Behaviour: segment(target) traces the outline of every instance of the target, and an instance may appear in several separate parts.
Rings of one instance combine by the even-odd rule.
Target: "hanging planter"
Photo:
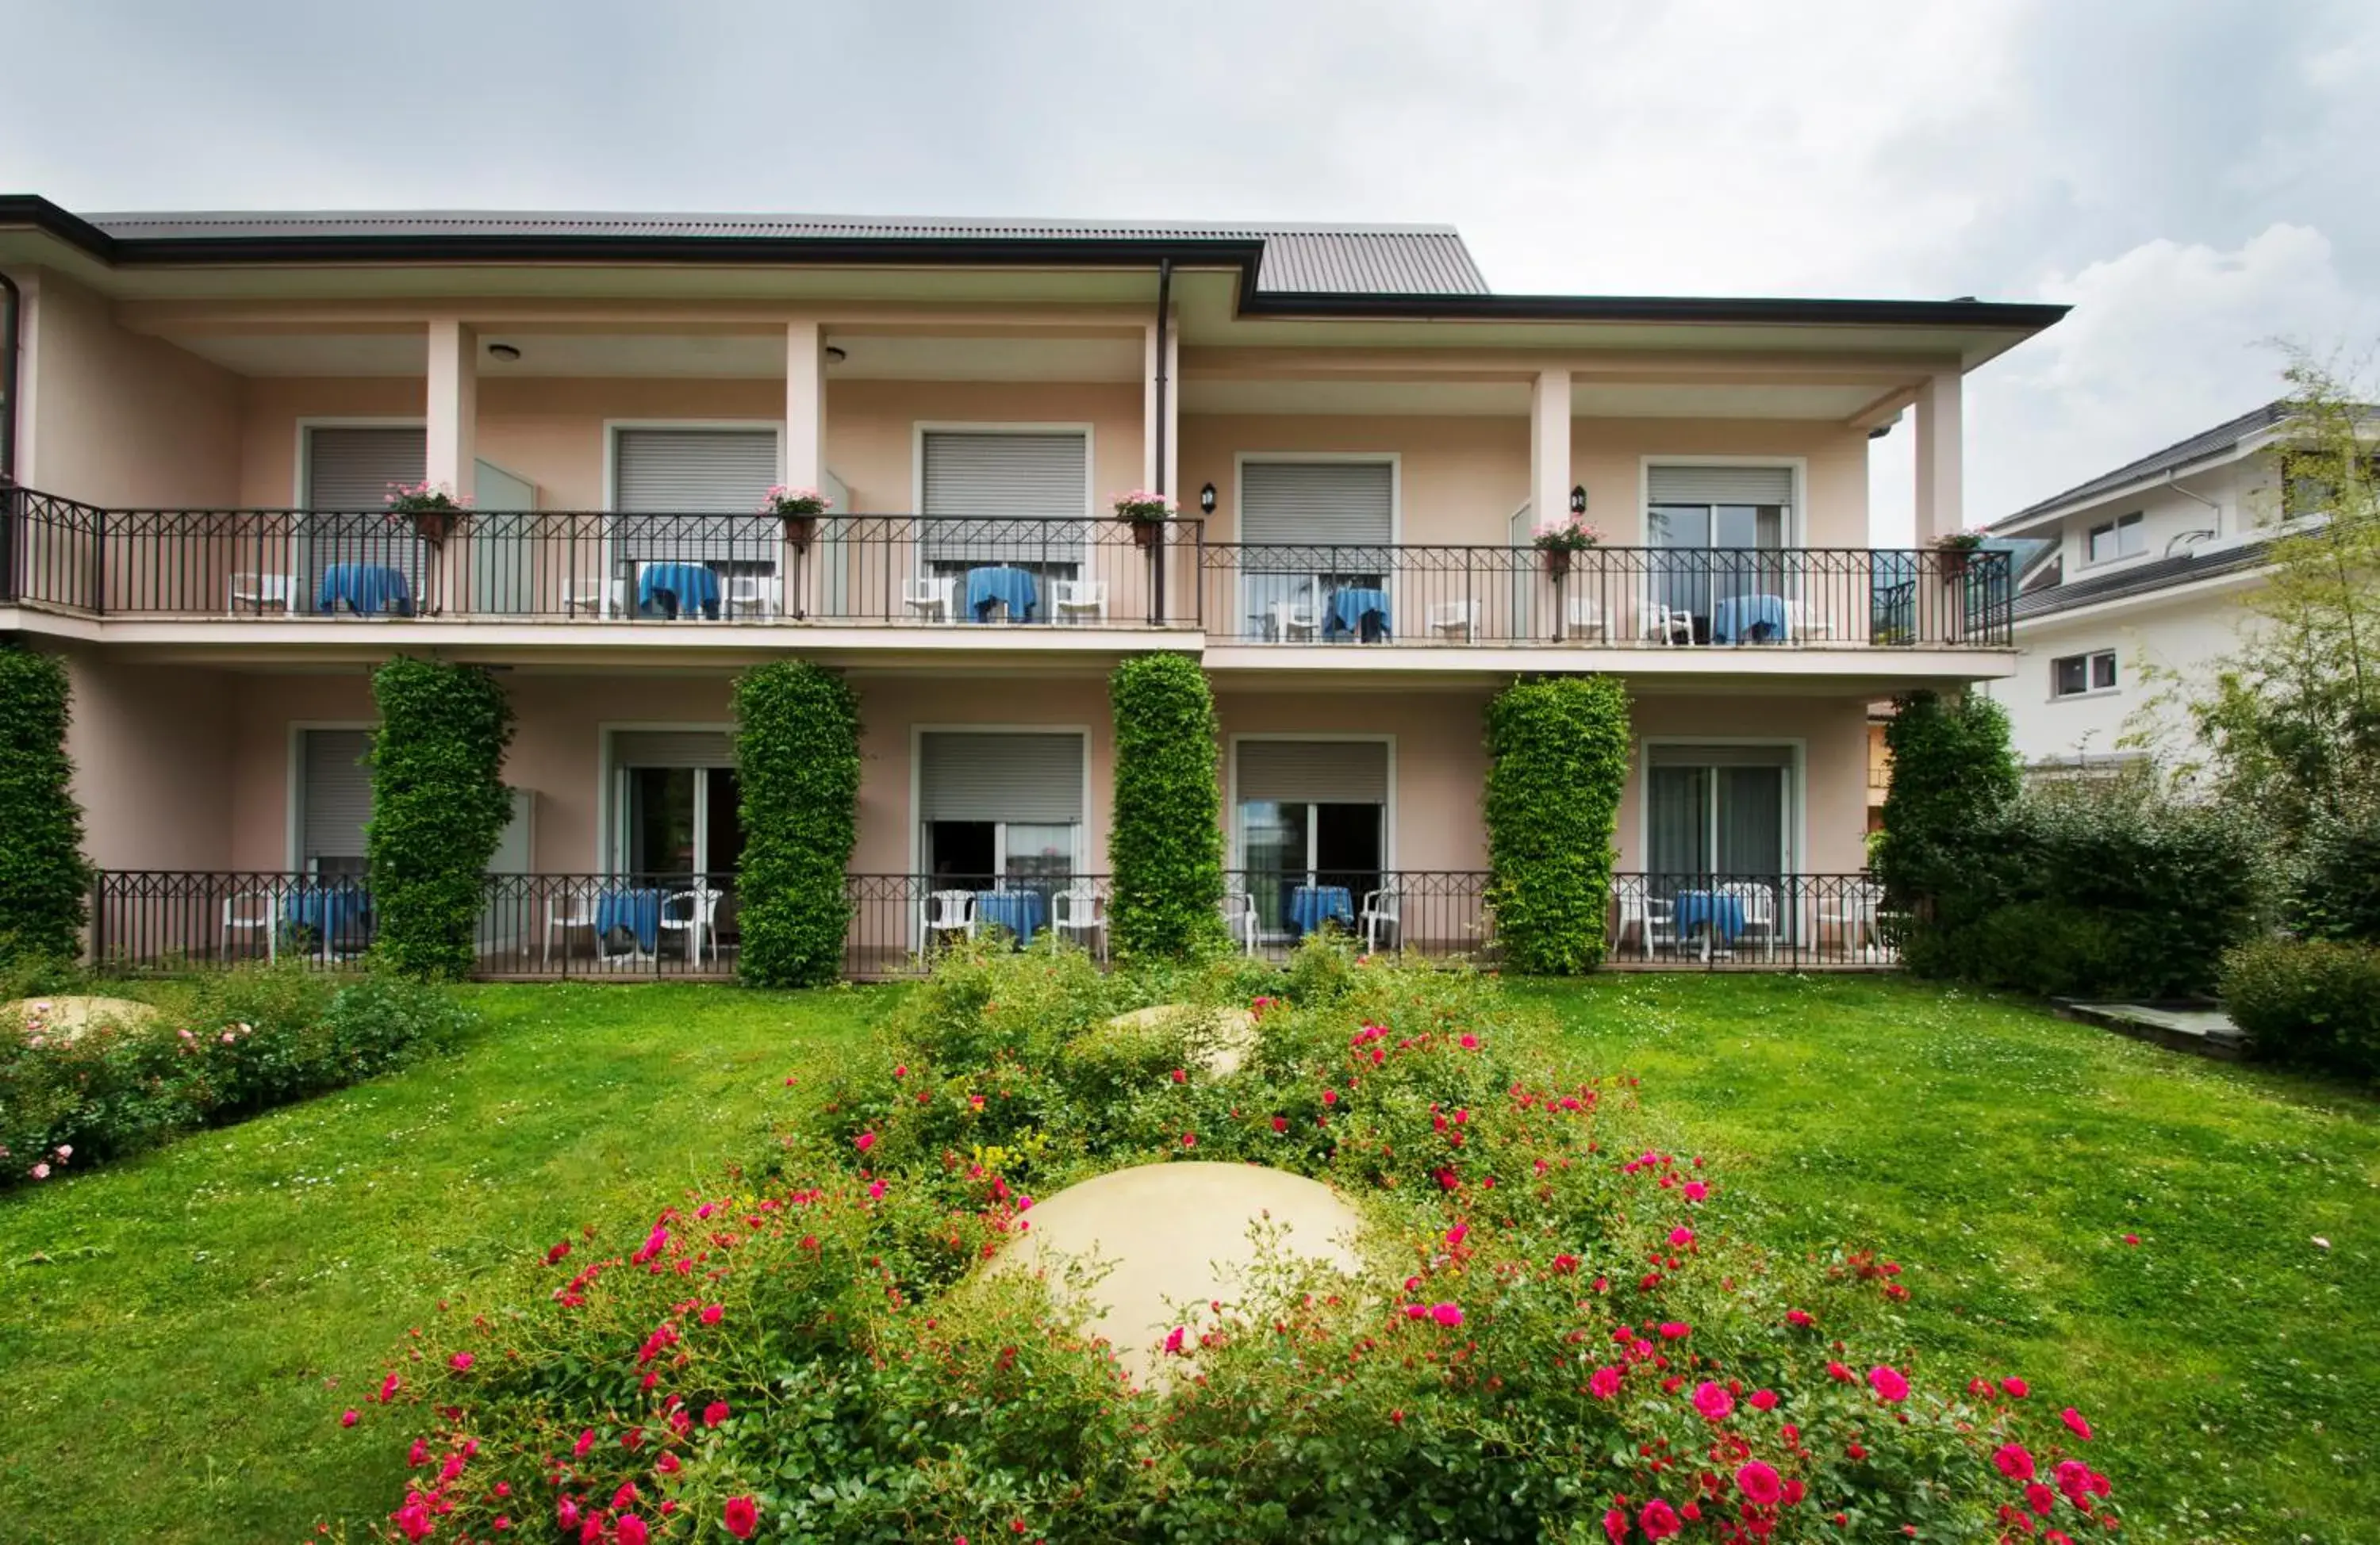
[[[1602,533],[1574,513],[1562,521],[1545,523],[1535,528],[1531,543],[1540,553],[1545,570],[1549,576],[1560,579],[1568,573],[1574,555],[1598,545]]]
[[[432,485],[426,482],[416,485],[394,485],[386,500],[391,519],[407,524],[420,541],[434,547],[443,543],[459,529],[468,511],[468,501],[455,499],[446,484]]]
[[[1540,548],[1543,568],[1548,575],[1558,579],[1567,575],[1571,565],[1572,549],[1565,548]]]
[[[1937,538],[1934,544],[1942,578],[1947,582],[1954,582],[1963,579],[1969,570],[1971,555],[1980,547],[1981,538],[1973,532],[1960,532]]]
[[[1175,510],[1172,501],[1162,493],[1135,489],[1115,497],[1111,503],[1114,515],[1129,525],[1135,544],[1144,549],[1155,549],[1161,542],[1165,525]]]
[[[797,489],[780,485],[771,488],[765,497],[763,511],[782,517],[784,541],[798,550],[807,550],[815,537],[818,518],[831,508],[832,501],[815,489]]]

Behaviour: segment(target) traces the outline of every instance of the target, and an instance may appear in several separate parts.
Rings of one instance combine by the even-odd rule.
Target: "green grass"
[[[753,1152],[792,1067],[870,1020],[882,996],[847,991],[765,996],[713,986],[538,986],[472,989],[488,1031],[461,1055],[185,1141],[146,1158],[0,1199],[0,1539],[73,1541],[298,1540],[327,1516],[360,1537],[394,1505],[402,1484],[402,1460],[370,1425],[343,1432],[335,1418],[374,1389],[388,1353],[447,1291],[588,1223],[644,1214]]]
[[[1524,990],[1552,1005],[1597,1067],[1640,1075],[1643,1099],[1736,1184],[1731,1221],[1753,1237],[1792,1250],[1871,1247],[1905,1265],[1907,1336],[1938,1377],[2022,1371],[2042,1396],[2078,1406],[2098,1427],[2097,1456],[2136,1509],[2132,1539],[2340,1542],[2380,1539],[2380,1105],[2343,1087],[2179,1056],[2008,1002],[1888,979],[1633,977]]]
[[[2045,1398],[2080,1406],[2099,1425],[2098,1457],[2137,1512],[2130,1539],[2340,1542],[2380,1536],[2380,1295],[2373,1285],[2380,1179],[2380,1106],[2341,1087],[2180,1058],[2010,1004],[1888,979],[1633,976],[1522,989],[1558,1012],[1585,1059],[1642,1076],[1644,1102],[1718,1166],[1719,1222],[1791,1249],[1873,1247],[1907,1267],[1906,1336],[1937,1377],[2022,1370]],[[360,1534],[397,1499],[400,1463],[373,1425],[343,1433],[335,1416],[370,1391],[389,1349],[450,1290],[588,1222],[637,1219],[755,1150],[791,1069],[864,1028],[888,999],[855,991],[766,996],[709,986],[504,986],[472,991],[490,1026],[466,1053],[102,1171],[0,1198],[0,1539],[41,1540],[299,1540],[325,1517]]]

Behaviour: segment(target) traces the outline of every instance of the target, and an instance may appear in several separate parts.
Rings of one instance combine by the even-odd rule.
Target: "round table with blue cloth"
[[[317,948],[324,951],[362,948],[370,943],[371,912],[370,894],[361,883],[350,881],[327,881],[299,886],[291,891],[284,902],[285,927],[311,931]]]
[[[1742,901],[1738,896],[1705,890],[1682,890],[1675,897],[1673,917],[1675,926],[1681,936],[1703,928],[1720,942],[1732,946],[1744,930]]]
[[[1291,892],[1288,913],[1293,930],[1302,936],[1333,921],[1352,926],[1354,920],[1353,900],[1349,887],[1337,886],[1298,885]]]
[[[975,919],[979,927],[1000,926],[1011,932],[1020,945],[1029,944],[1035,933],[1047,925],[1047,900],[1040,892],[1032,890],[990,890],[975,894]]]
[[[595,928],[600,954],[601,941],[616,930],[631,933],[640,952],[649,955],[657,953],[659,926],[666,893],[661,888],[629,887],[605,890],[598,895],[595,912]]]
[[[1710,634],[1712,642],[1719,644],[1762,643],[1786,640],[1790,631],[1790,616],[1784,597],[1769,594],[1748,594],[1719,598],[1714,605]]]
[[[638,566],[638,602],[640,610],[658,610],[672,619],[698,612],[707,619],[717,619],[720,610],[721,588],[717,573],[706,564],[677,561],[652,561]]]
[[[965,605],[970,615],[979,623],[990,622],[991,608],[996,604],[1004,606],[1011,622],[1032,622],[1038,602],[1038,583],[1030,571],[1009,564],[972,568],[967,572]]]
[[[374,615],[388,612],[409,617],[413,610],[409,583],[402,570],[391,565],[368,562],[335,562],[324,566],[315,595],[318,610],[334,614],[342,604],[357,615]]]
[[[1352,586],[1340,588],[1332,594],[1324,629],[1327,637],[1342,632],[1360,641],[1387,640],[1391,636],[1390,601],[1385,590],[1370,587]]]

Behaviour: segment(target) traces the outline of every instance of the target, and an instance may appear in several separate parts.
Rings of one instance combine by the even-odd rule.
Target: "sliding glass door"
[[[1764,643],[1783,635],[1789,576],[1781,555],[1787,542],[1793,493],[1793,469],[1780,466],[1681,465],[1648,469],[1647,544],[1660,550],[1649,572],[1647,602],[1672,612],[1676,642]]]
[[[1746,882],[1779,887],[1792,868],[1791,844],[1793,771],[1791,749],[1783,746],[1656,745],[1649,749],[1646,794],[1646,865],[1656,895],[1667,895],[1682,888],[1703,888],[1715,882]]]

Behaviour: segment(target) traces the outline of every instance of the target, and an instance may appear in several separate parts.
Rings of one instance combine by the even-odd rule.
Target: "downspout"
[[[2178,468],[2168,468],[2166,486],[2168,489],[2208,508],[2215,517],[2215,527],[2205,535],[2217,537],[2221,536],[2222,508],[2219,502],[2180,486],[2177,480]],[[2179,537],[2168,544],[2167,552],[2170,556],[2175,542],[2184,539]]]
[[[6,314],[0,317],[0,599],[16,600],[18,582],[17,556],[19,549],[20,501],[16,493],[17,428],[19,377],[19,344],[22,295],[17,284],[4,272],[0,272],[0,294],[5,294]]]
[[[1155,351],[1155,407],[1153,477],[1154,490],[1161,496],[1168,492],[1166,468],[1168,449],[1169,380],[1168,369],[1170,293],[1172,260],[1164,257],[1159,262]],[[1166,590],[1166,532],[1160,525],[1159,538],[1151,550],[1152,579],[1149,624],[1160,627],[1167,619]]]

